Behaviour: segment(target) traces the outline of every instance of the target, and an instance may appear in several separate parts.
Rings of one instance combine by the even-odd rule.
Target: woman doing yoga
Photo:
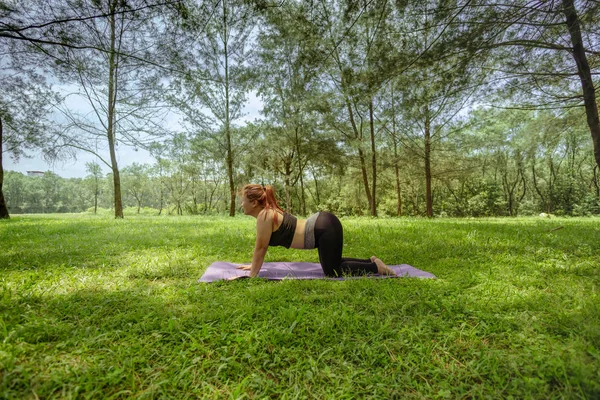
[[[381,274],[396,275],[393,271],[378,258],[373,256],[369,259],[342,258],[343,240],[343,230],[339,219],[334,215],[328,212],[319,212],[303,220],[283,211],[278,205],[272,187],[252,184],[243,187],[241,194],[242,206],[244,213],[257,218],[257,236],[251,265],[244,265],[236,268],[250,271],[250,277],[257,277],[269,246],[283,246],[287,248],[304,249],[318,249],[320,263],[326,276],[331,277],[347,275]]]

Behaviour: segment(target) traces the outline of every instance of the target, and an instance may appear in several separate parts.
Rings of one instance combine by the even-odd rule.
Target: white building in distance
[[[45,174],[44,173],[43,171],[27,171],[27,176],[41,177]]]

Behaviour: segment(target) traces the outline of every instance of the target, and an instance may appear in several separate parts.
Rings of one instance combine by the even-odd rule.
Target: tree
[[[98,213],[97,212],[98,204],[98,198],[100,194],[101,190],[100,184],[103,177],[103,173],[99,164],[95,162],[86,162],[86,170],[89,174],[86,178],[86,180],[91,181],[91,189],[94,200],[94,214]]]
[[[91,14],[103,14],[106,18],[91,19],[81,26],[79,33],[82,42],[91,46],[85,49],[60,48],[56,51],[62,61],[53,67],[63,81],[75,84],[80,88],[78,93],[68,94],[77,96],[87,102],[90,112],[86,115],[74,112],[66,106],[61,108],[66,121],[62,145],[91,153],[112,170],[115,218],[123,218],[120,173],[117,158],[117,145],[143,147],[165,133],[163,129],[160,98],[156,92],[158,78],[152,71],[152,65],[143,61],[151,58],[157,46],[156,39],[159,35],[157,25],[152,23],[158,9],[143,8],[143,0],[124,3],[117,0],[108,0],[96,2],[86,0],[80,5]],[[100,153],[104,147],[108,152],[108,157]]]
[[[402,74],[396,77],[394,82],[399,98],[399,112],[401,116],[403,128],[401,132],[404,137],[403,144],[419,155],[423,162],[425,179],[426,203],[426,216],[433,217],[433,203],[432,180],[435,174],[433,170],[433,152],[450,136],[460,129],[458,114],[473,101],[473,95],[479,87],[479,69],[469,48],[468,33],[460,29],[453,30],[448,28],[462,12],[462,8],[446,7],[445,2],[435,1],[413,3],[407,12],[410,16],[405,23],[409,32],[419,32],[419,36],[413,36],[406,49],[412,60]]]
[[[473,44],[479,49],[492,50],[496,60],[491,79],[501,82],[495,85],[508,100],[503,102],[506,106],[534,109],[558,109],[584,106],[588,127],[592,137],[593,149],[596,164],[600,167],[600,123],[593,76],[597,73],[598,65],[595,61],[599,53],[597,47],[600,42],[600,33],[595,28],[600,22],[600,5],[594,1],[583,1],[564,0],[548,2],[533,2],[499,3],[492,1],[482,3],[477,12],[473,11],[472,23],[486,28],[485,39]]]
[[[236,183],[234,177],[234,171],[239,147],[244,145],[234,134],[235,122],[242,117],[242,110],[250,85],[247,66],[251,50],[249,46],[256,18],[250,5],[241,0],[223,0],[213,5],[197,5],[189,8],[190,21],[198,21],[194,23],[188,22],[180,33],[178,52],[173,57],[177,69],[186,71],[184,77],[173,80],[178,94],[171,97],[171,101],[184,113],[186,122],[194,132],[208,136],[217,143],[226,167],[230,193],[229,212],[230,216],[235,216]]]
[[[135,163],[122,169],[125,190],[133,197],[137,206],[137,212],[139,215],[142,204],[146,200],[150,193],[149,168],[145,165],[133,162]]]
[[[191,191],[192,179],[186,166],[191,159],[190,139],[184,134],[177,134],[167,142],[167,150],[166,157],[162,159],[161,167],[164,169],[164,175],[163,182],[169,194],[169,198],[174,210],[177,215],[183,215],[185,204],[189,197]]]
[[[110,20],[109,25],[113,28],[119,16],[130,21],[135,19],[135,13],[139,14],[155,9],[167,7],[179,12],[181,0],[165,0],[156,3],[144,1],[130,2],[109,1],[105,9],[98,1],[68,0],[61,3],[51,0],[22,0],[18,2],[0,3],[0,38],[1,52],[12,60],[14,55],[19,55],[20,60],[18,69],[11,61],[2,66],[4,74],[10,67],[14,72],[22,73],[24,67],[31,67],[28,76],[36,75],[36,90],[41,91],[47,90],[34,71],[46,62],[55,65],[68,64],[76,51],[98,52],[104,54],[109,54],[112,61],[124,55],[122,47],[108,47],[92,42],[85,34],[86,29]],[[43,142],[49,157],[58,157],[60,146],[50,149],[52,141],[46,139],[48,135],[29,135],[39,124],[39,118],[45,116],[46,106],[53,103],[46,99],[43,107],[38,108],[35,120],[28,121],[27,128],[19,132],[21,148],[38,148]],[[5,130],[3,139],[12,141],[11,136],[17,136],[12,131],[11,124],[16,124],[19,118],[14,119],[10,116],[11,110],[6,108],[4,103],[0,109],[0,119],[4,119]],[[23,90],[13,91],[10,86],[23,86],[23,81],[18,80],[22,75],[15,79],[2,79],[3,86],[0,92],[12,94],[22,94]],[[153,64],[149,57],[144,58],[132,51],[126,57],[147,64]],[[0,216],[8,217],[7,210],[0,200]],[[118,187],[118,171],[114,179]],[[117,37],[115,29],[112,29],[114,37]],[[108,112],[112,112],[112,107],[108,106]],[[116,186],[115,193],[120,192]],[[114,211],[119,214],[117,206]],[[50,132],[44,129],[40,132]]]
[[[374,100],[390,71],[390,66],[394,63],[391,43],[386,40],[389,26],[388,20],[392,10],[388,1],[371,2],[344,2],[329,4],[321,3],[322,21],[317,21],[318,25],[326,27],[322,43],[323,53],[328,55],[329,67],[326,83],[331,94],[329,108],[325,119],[358,156],[358,160],[362,174],[362,180],[371,215],[377,216],[377,159]],[[370,147],[371,163],[371,183],[368,174],[368,153],[365,149],[366,141]]]
[[[156,142],[151,144],[149,148],[150,154],[155,158],[156,162],[151,169],[153,181],[152,187],[155,194],[158,194],[159,200],[158,198],[159,210],[158,215],[161,215],[163,210],[166,197],[165,188],[165,168],[167,163],[165,158],[167,150],[166,145],[161,143]]]
[[[195,136],[191,143],[191,151],[189,167],[185,169],[193,174],[192,179],[193,186],[192,190],[193,204],[192,212],[196,213],[200,211],[205,214],[213,210],[218,201],[218,190],[222,187],[222,183],[228,179],[224,161],[220,155],[220,151],[216,148],[216,142],[206,138],[205,135],[200,134]],[[237,129],[235,134],[242,138],[246,137],[245,133],[238,131],[243,130],[252,131],[252,125]],[[198,202],[201,197],[201,210],[198,209]]]
[[[93,43],[81,41],[81,27],[96,20],[105,20],[112,16],[126,15],[130,17],[134,14],[157,10],[156,15],[164,14],[167,10],[172,11],[179,16],[185,15],[185,3],[181,0],[167,0],[134,2],[129,5],[125,2],[111,10],[102,10],[90,5],[86,0],[66,0],[59,2],[55,0],[21,0],[8,3],[0,2],[0,37],[4,42],[23,43],[37,48],[48,57],[60,62],[67,61],[52,52],[52,48],[67,48],[75,50],[92,50],[106,52],[103,47],[95,47]],[[149,59],[144,59],[132,53],[126,55],[143,62],[161,66]],[[95,6],[100,5],[95,1]]]
[[[402,191],[400,173],[400,161],[399,148],[400,144],[399,133],[397,129],[397,120],[398,114],[396,106],[397,99],[395,98],[394,81],[391,82],[389,90],[389,96],[383,96],[383,102],[386,103],[386,97],[389,98],[389,103],[383,105],[384,111],[382,118],[387,122],[382,125],[392,142],[393,154],[393,160],[396,195],[396,216],[402,216],[403,214]]]
[[[13,212],[21,213],[22,211],[21,205],[23,205],[25,192],[24,187],[24,175],[18,172],[8,171],[3,171],[4,178],[3,185],[3,195],[5,199],[7,207]]]
[[[4,175],[4,171],[2,161],[3,147],[2,149],[3,137],[3,132],[2,117],[0,117],[0,218],[5,219],[9,218],[9,214],[4,195],[3,191]]]
[[[531,120],[535,119],[534,113],[530,111],[514,110],[500,110],[484,108],[474,110],[471,114],[469,128],[477,132],[476,136],[478,152],[487,169],[493,170],[492,176],[487,179],[481,190],[485,190],[488,202],[486,206],[491,214],[505,213],[511,217],[517,214],[519,205],[527,193],[527,187],[529,178],[526,173],[528,159],[534,145],[538,146],[540,142],[530,139],[532,128]],[[499,206],[493,192],[502,189],[503,203],[502,209],[494,210]]]
[[[272,159],[271,166],[283,177],[287,211],[292,212],[291,190],[299,181],[300,187],[300,213],[306,216],[305,169],[310,160],[322,156],[324,147],[315,145],[325,139],[316,135],[317,125],[316,111],[318,107],[319,97],[317,82],[320,67],[316,62],[318,58],[313,57],[319,37],[318,32],[306,17],[306,8],[304,4],[291,2],[269,12],[266,17],[267,23],[263,24],[260,30],[257,42],[260,48],[255,66],[258,90],[265,105],[262,112],[266,116],[263,154]],[[273,143],[278,143],[276,151],[269,151]]]
[[[0,79],[0,218],[9,218],[9,214],[2,190],[4,175],[2,160],[5,153],[17,161],[20,157],[28,157],[27,150],[41,149],[48,160],[56,157],[52,144],[52,137],[54,130],[47,119],[50,107],[56,100],[54,94],[46,83],[44,77],[36,72],[34,68],[29,68],[25,65],[18,66],[19,60],[15,60],[11,52],[16,51],[14,46],[0,42],[0,51],[8,53],[8,59],[0,71],[2,79]]]
[[[581,83],[583,100],[586,113],[586,119],[592,138],[596,163],[600,168],[600,119],[598,113],[598,109],[595,92],[595,87],[582,36],[580,22],[575,5],[573,0],[562,0],[563,12],[566,18],[566,22],[571,39],[572,47],[571,53],[577,65],[577,72]],[[595,4],[596,13],[599,8],[597,4]]]

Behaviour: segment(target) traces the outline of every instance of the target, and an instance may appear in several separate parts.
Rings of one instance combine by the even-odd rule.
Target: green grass
[[[290,398],[490,398],[505,399],[600,398],[600,219],[575,219],[344,219],[347,256],[363,257],[375,254],[389,263],[408,263],[437,275],[437,280],[408,279],[271,282],[260,280],[199,284],[195,282],[212,261],[250,262],[254,236],[254,220],[247,217],[132,217],[122,220],[84,215],[16,216],[0,223],[0,399],[57,398]],[[316,251],[299,251],[274,248],[267,255],[267,261],[280,260],[318,261]]]

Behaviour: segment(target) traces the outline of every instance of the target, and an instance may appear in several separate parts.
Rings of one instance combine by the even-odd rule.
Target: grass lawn
[[[208,284],[195,283],[212,261],[250,262],[254,240],[254,219],[247,217],[165,217],[131,216],[123,220],[87,215],[34,215],[0,221],[0,398],[14,399],[125,398],[337,398],[490,398],[505,399],[600,398],[600,219],[390,219],[344,218],[347,257],[367,257],[375,254],[390,264],[407,263],[437,275],[437,280],[404,279],[270,282],[258,279]],[[271,248],[265,260],[318,261],[316,250],[302,251]]]

